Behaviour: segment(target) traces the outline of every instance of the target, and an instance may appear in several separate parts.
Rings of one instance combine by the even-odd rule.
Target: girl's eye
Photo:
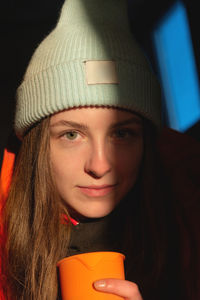
[[[134,133],[129,130],[125,129],[118,129],[120,130],[116,130],[116,132],[114,134],[115,137],[121,139],[128,138],[134,135]]]
[[[66,132],[63,136],[68,139],[71,140],[75,140],[77,138],[78,134],[76,131],[68,131],[70,132]]]

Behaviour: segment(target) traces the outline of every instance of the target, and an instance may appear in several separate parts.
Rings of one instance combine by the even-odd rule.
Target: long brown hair
[[[132,198],[129,199],[129,207],[127,211],[126,234],[124,237],[124,245],[128,249],[127,253],[128,271],[131,275],[131,280],[137,283],[141,290],[144,299],[174,299],[178,300],[189,299],[197,300],[198,288],[198,270],[194,266],[194,262],[198,260],[197,251],[197,244],[192,240],[192,236],[183,212],[183,205],[173,191],[171,180],[164,165],[159,151],[157,145],[158,136],[153,125],[148,121],[144,119],[144,155],[137,186]],[[184,259],[185,254],[189,254],[188,263],[186,266]],[[185,249],[185,239],[187,239],[187,249]],[[188,279],[188,272],[190,275]]]
[[[3,271],[6,276],[7,280],[5,288],[5,295],[12,299],[42,299],[55,300],[57,296],[57,281],[56,264],[59,259],[66,256],[70,226],[63,225],[61,221],[61,212],[68,214],[68,212],[61,206],[61,202],[55,187],[53,179],[51,175],[51,167],[49,161],[49,118],[47,118],[29,131],[24,138],[18,155],[9,195],[6,203],[4,216],[6,233],[7,238],[4,259]]]
[[[160,299],[162,294],[159,296],[159,290],[163,282],[162,276],[167,273],[167,266],[170,255],[170,243],[174,243],[174,253],[173,258],[177,260],[179,252],[179,241],[174,238],[178,236],[178,230],[175,224],[175,217],[171,190],[169,181],[162,167],[156,147],[157,132],[150,122],[145,119],[144,126],[144,155],[139,178],[137,184],[137,194],[134,194],[134,201],[129,200],[130,204],[129,211],[134,213],[127,214],[127,227],[126,231],[129,237],[125,244],[128,249],[127,257],[128,265],[128,272],[132,273],[132,280],[138,284],[142,292],[144,299]],[[174,266],[175,273],[175,266],[180,266],[178,260]]]

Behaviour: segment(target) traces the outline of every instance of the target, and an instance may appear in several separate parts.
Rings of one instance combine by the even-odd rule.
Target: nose
[[[95,145],[92,145],[89,152],[88,159],[86,160],[85,167],[85,172],[95,178],[101,178],[111,171],[111,163],[108,157],[108,152],[106,148],[106,145],[102,142],[100,142]]]

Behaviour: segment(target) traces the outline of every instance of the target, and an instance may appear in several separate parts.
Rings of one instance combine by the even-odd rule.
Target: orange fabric
[[[6,149],[5,148],[4,153],[3,161],[2,165],[0,177],[0,216],[1,218],[2,209],[7,198],[11,181],[14,165],[15,158],[15,154],[11,152],[10,152]],[[0,222],[0,241],[3,245],[5,242],[5,236],[3,232],[2,224]],[[3,293],[0,287],[0,300],[5,300]],[[0,273],[1,271],[1,257],[0,259]]]
[[[15,158],[15,154],[11,152],[10,152],[6,149],[5,148],[4,153],[3,162],[0,177],[0,207],[1,209],[4,202],[7,197],[11,180],[13,171]]]

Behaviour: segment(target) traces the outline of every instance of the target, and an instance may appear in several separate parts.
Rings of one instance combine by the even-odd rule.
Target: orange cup
[[[62,297],[62,300],[122,300],[123,298],[116,295],[106,293],[97,291],[93,287],[94,281],[99,280],[105,278],[114,278],[123,279],[125,278],[124,271],[124,261],[125,257],[123,254],[115,252],[91,252],[72,256],[63,259],[59,261],[57,265],[59,269],[60,284]]]

